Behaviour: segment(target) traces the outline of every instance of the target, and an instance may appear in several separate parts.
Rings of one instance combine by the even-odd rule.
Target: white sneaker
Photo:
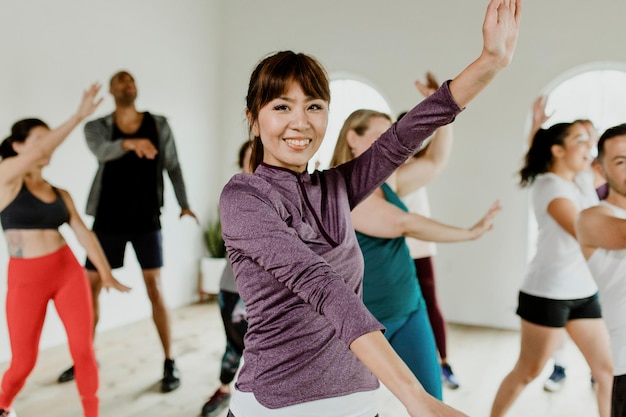
[[[550,392],[556,392],[560,390],[565,382],[566,378],[565,368],[557,365],[555,365],[552,373],[549,378],[545,381],[544,386],[544,390]]]
[[[444,385],[453,390],[457,389],[461,386],[457,378],[453,372],[449,364],[441,364],[441,371],[442,381]]]

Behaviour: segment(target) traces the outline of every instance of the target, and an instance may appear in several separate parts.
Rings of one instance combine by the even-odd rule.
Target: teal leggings
[[[442,393],[441,374],[433,332],[429,320],[425,305],[423,301],[418,309],[407,317],[380,321],[386,328],[385,336],[397,353],[412,371],[427,392],[436,398],[442,401]]]

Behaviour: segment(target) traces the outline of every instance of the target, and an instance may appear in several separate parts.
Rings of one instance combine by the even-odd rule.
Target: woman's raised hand
[[[553,111],[549,116],[546,112],[547,96],[541,96],[537,97],[533,103],[532,112],[532,132],[534,133],[541,128],[541,127],[554,113]]]
[[[88,88],[84,91],[81,102],[77,111],[77,116],[82,120],[92,114],[100,104],[103,99],[102,97],[98,98],[97,96],[100,90],[101,86],[99,83],[95,82]]]
[[[438,89],[440,85],[439,83],[431,72],[426,72],[426,82],[424,83],[418,80],[415,81],[414,84],[417,89],[424,97],[428,97],[434,93]]]
[[[516,47],[519,31],[519,27],[521,15],[521,0],[491,0],[488,6],[482,30],[484,43],[483,48],[483,54],[492,57],[502,67],[507,66],[511,61]]]
[[[521,0],[490,0],[483,25],[483,48],[478,59],[473,62],[449,83],[450,93],[460,108],[464,108],[492,81],[497,74],[511,62],[517,43],[521,13]]]

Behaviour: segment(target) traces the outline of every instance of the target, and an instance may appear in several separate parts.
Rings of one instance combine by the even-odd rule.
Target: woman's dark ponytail
[[[0,158],[3,159],[18,155],[13,148],[13,143],[24,143],[30,132],[33,128],[41,126],[42,127],[48,128],[47,124],[39,119],[30,118],[21,120],[15,123],[14,124],[11,129],[11,135],[5,139],[0,144]]]
[[[5,159],[17,155],[12,146],[13,140],[13,136],[9,136],[0,143],[0,159]]]
[[[519,172],[520,178],[520,186],[524,187],[532,185],[538,175],[549,171],[553,163],[552,146],[557,145],[563,146],[570,129],[575,123],[558,123],[547,129],[539,129],[536,133],[534,137],[530,148],[525,156],[525,164]]]

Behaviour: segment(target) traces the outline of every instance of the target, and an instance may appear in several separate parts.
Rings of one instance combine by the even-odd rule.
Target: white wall
[[[525,125],[532,100],[556,77],[571,68],[593,61],[626,61],[626,54],[621,43],[626,3],[609,0],[590,2],[562,0],[539,1],[525,0],[521,35],[514,63],[455,121],[455,145],[449,166],[430,188],[433,215],[438,219],[460,225],[472,225],[495,199],[500,199],[504,209],[496,221],[496,229],[478,242],[440,245],[436,261],[439,294],[444,312],[450,321],[510,328],[517,328],[518,320],[514,313],[518,288],[525,270],[527,251],[526,231],[528,194],[517,187],[515,174],[522,161]],[[229,70],[222,79],[223,129],[225,139],[245,136],[242,112],[249,74],[259,59],[271,52],[286,49],[310,53],[324,63],[329,73],[346,72],[358,75],[381,91],[396,113],[409,107],[419,99],[411,83],[430,69],[442,79],[454,77],[481,52],[481,26],[487,1],[450,0],[445,2],[404,0],[384,2],[370,0],[352,1],[281,2],[276,0],[254,1],[223,2],[224,36],[229,46],[223,49],[222,65]],[[224,148],[226,157],[235,151],[235,143]]]
[[[106,97],[94,117],[113,111],[113,102],[108,93],[108,79],[119,69],[128,69],[135,76],[139,90],[138,109],[167,115],[175,135],[191,206],[203,223],[216,203],[218,191],[215,181],[206,180],[217,176],[219,124],[218,89],[220,34],[219,4],[217,0],[147,0],[94,2],[81,0],[29,1],[24,2],[0,0],[0,55],[1,59],[0,96],[0,137],[7,137],[13,122],[21,118],[38,116],[56,127],[77,108],[83,88],[96,80],[103,84],[102,95]],[[179,209],[168,179],[162,221],[163,226],[165,265],[163,272],[163,289],[168,306],[174,307],[194,302],[199,258],[204,252],[200,228],[189,218],[178,220]],[[57,151],[44,174],[51,182],[69,190],[79,210],[83,213],[89,186],[96,169],[96,160],[86,147],[80,125]],[[116,277],[134,288],[130,294],[103,293],[99,330],[103,330],[150,316],[150,307],[137,263],[131,250],[124,268],[116,272]],[[54,310],[50,308],[42,340],[42,347],[65,342],[65,335]],[[7,256],[6,244],[2,238],[0,253],[0,311],[4,312]],[[0,316],[0,361],[10,356],[4,314]],[[78,246],[69,228],[63,231],[81,263],[85,252]],[[89,226],[93,219],[84,217]]]
[[[81,89],[94,79],[106,83],[112,72],[125,67],[136,75],[140,97],[138,107],[167,115],[175,132],[193,209],[204,221],[214,209],[221,186],[235,170],[235,152],[247,134],[242,113],[249,74],[259,59],[271,52],[287,48],[317,55],[331,73],[351,73],[379,88],[396,113],[409,107],[419,98],[411,83],[430,69],[442,79],[453,77],[479,54],[481,47],[481,23],[487,1],[450,0],[445,2],[405,0],[384,3],[371,0],[320,0],[316,2],[264,0],[176,0],[112,0],[105,3],[85,0],[0,0],[0,54],[2,65],[0,84],[0,132],[7,132],[12,121],[35,114],[56,125],[76,107]],[[494,231],[478,242],[439,246],[436,263],[440,296],[447,317],[450,321],[516,328],[516,293],[526,265],[527,192],[517,188],[515,174],[522,160],[525,123],[532,100],[562,72],[592,61],[626,61],[626,53],[621,44],[626,3],[613,1],[525,0],[522,32],[515,61],[455,122],[456,141],[449,167],[429,189],[435,218],[459,225],[471,225],[497,197],[504,206]],[[166,264],[163,281],[168,304],[173,307],[193,301],[198,257],[204,252],[200,230],[189,220],[177,220],[178,207],[169,188],[163,218]],[[79,208],[83,207],[96,162],[85,146],[79,128],[55,155],[46,176],[71,191]],[[135,288],[131,295],[104,294],[101,330],[149,316],[149,305],[133,258],[117,276]],[[50,317],[42,343],[44,347],[64,341],[57,318]],[[0,319],[0,361],[9,357],[5,321]],[[0,268],[0,311],[4,310],[5,267]],[[113,102],[107,98],[97,115],[111,111]],[[0,242],[0,265],[6,265],[6,247]],[[71,242],[81,260],[83,253]]]

